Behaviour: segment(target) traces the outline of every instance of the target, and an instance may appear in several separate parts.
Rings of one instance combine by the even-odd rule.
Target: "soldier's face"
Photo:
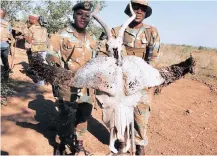
[[[2,19],[5,18],[6,14],[3,10],[0,10],[0,15]]]
[[[33,18],[29,18],[29,23],[32,24],[36,24],[37,23],[37,19]]]
[[[74,13],[74,19],[76,27],[80,29],[85,29],[89,23],[90,21],[90,11],[79,9]]]
[[[134,2],[132,6],[134,11],[136,15],[136,17],[134,21],[138,23],[140,23],[145,19],[146,11],[145,7],[142,5],[135,3]]]

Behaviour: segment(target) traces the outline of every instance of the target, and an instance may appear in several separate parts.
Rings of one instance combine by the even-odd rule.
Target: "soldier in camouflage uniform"
[[[9,77],[9,73],[11,70],[9,65],[8,56],[10,51],[12,56],[13,54],[14,56],[14,48],[11,48],[10,44],[13,45],[14,43],[14,38],[12,36],[12,30],[10,25],[9,22],[4,19],[6,15],[6,11],[4,9],[0,9],[1,20],[0,21],[1,26],[0,29],[1,39],[0,43],[1,55],[2,62],[4,66],[4,70],[2,70],[4,74],[3,74],[5,79],[8,79]]]
[[[90,12],[92,8],[92,4],[89,2],[80,2],[75,5],[72,10],[74,11],[73,17],[74,19],[74,23],[70,23],[67,27],[55,34],[51,36],[50,41],[51,45],[50,46],[49,53],[47,54],[46,59],[49,64],[54,65],[70,70],[75,71],[78,69],[88,61],[95,56],[96,39],[87,32],[86,28],[90,21]],[[91,115],[92,107],[92,99],[90,98],[93,93],[93,90],[81,89],[70,87],[58,85],[53,85],[53,90],[54,94],[57,98],[58,107],[59,113],[59,119],[57,125],[57,129],[60,140],[60,145],[57,151],[63,154],[65,150],[65,145],[71,145],[71,150],[73,153],[82,151],[87,152],[83,146],[84,134],[87,130],[87,118]],[[72,140],[76,140],[75,144]]]
[[[152,14],[152,9],[148,4],[147,0],[131,0],[133,9],[136,14],[136,18],[134,20],[127,28],[124,33],[123,41],[125,49],[122,55],[134,55],[142,58],[148,63],[154,66],[159,56],[160,42],[160,38],[157,29],[152,26],[143,23],[143,20],[148,17]],[[136,134],[135,138],[136,146],[136,155],[144,155],[144,146],[148,145],[147,131],[148,125],[148,121],[150,114],[151,94],[150,90],[144,90],[143,96],[134,111],[135,125]],[[112,28],[112,35],[116,36],[121,27]],[[129,16],[131,16],[129,5],[125,8],[125,13]]]
[[[27,43],[26,46],[28,46],[27,49],[27,55],[30,62],[32,54],[33,53],[37,53],[41,55],[44,60],[45,60],[46,55],[48,47],[48,36],[47,29],[43,27],[40,25],[38,19],[40,18],[36,15],[29,15],[29,21],[31,25],[28,30],[24,32],[24,37]],[[44,84],[44,81],[42,80],[37,80],[37,84],[41,86],[45,85]]]

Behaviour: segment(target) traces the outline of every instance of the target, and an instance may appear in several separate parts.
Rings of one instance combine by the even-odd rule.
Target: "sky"
[[[158,1],[154,0],[148,2],[152,9],[152,15],[143,21],[145,22],[143,23],[151,25],[157,28],[159,32],[161,39],[161,43],[179,44],[183,44],[197,46],[202,46],[214,48],[217,48],[217,1],[198,1],[194,0],[190,1]],[[105,22],[110,28],[118,26],[125,22],[129,18],[124,12],[125,8],[129,1],[106,1],[106,7],[101,11],[99,15]]]

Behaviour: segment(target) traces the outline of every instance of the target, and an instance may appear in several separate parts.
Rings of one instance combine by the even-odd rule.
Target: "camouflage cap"
[[[92,3],[88,1],[84,1],[84,2],[77,3],[77,4],[73,6],[72,11],[77,11],[75,10],[81,9],[89,11],[91,11],[91,10],[93,6],[93,4]]]
[[[152,9],[151,8],[148,4],[148,1],[146,0],[131,0],[132,3],[136,3],[144,6],[146,11],[145,10],[146,13],[145,18],[149,17],[152,13]],[[124,12],[129,16],[131,16],[131,14],[129,4],[128,4]]]

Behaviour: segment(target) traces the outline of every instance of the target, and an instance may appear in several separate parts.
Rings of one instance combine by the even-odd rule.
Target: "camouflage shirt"
[[[4,19],[0,19],[0,25],[1,25],[0,29],[1,39],[0,41],[1,49],[6,48],[10,47],[9,46],[8,42],[10,38],[11,39],[12,39],[11,28],[11,24],[10,26],[9,22]]]
[[[63,67],[71,70],[76,70],[92,58],[95,57],[96,39],[95,37],[90,35],[86,32],[83,39],[79,38],[79,35],[75,28],[71,25],[66,28],[51,36],[50,41],[49,55],[56,56],[57,56],[59,60],[60,57],[62,62],[63,63],[67,64],[67,67]],[[50,60],[48,59],[49,63],[51,61],[57,60],[56,59]],[[55,63],[58,63],[59,65],[59,61]]]
[[[141,57],[146,61],[151,64],[157,60],[159,56],[160,42],[160,38],[157,29],[151,26],[144,24],[143,25],[140,29],[132,29],[128,27],[126,28],[123,39],[123,43],[125,47],[124,53],[125,51],[127,55],[135,55],[139,57]],[[112,34],[116,37],[121,27],[121,26],[112,29]]]
[[[92,58],[95,57],[96,40],[94,36],[92,36],[86,32],[85,33],[84,38],[80,38],[78,33],[75,28],[71,25],[53,35],[52,35],[50,39],[50,45],[46,59],[49,64],[55,64],[69,70],[75,71]],[[73,101],[77,98],[77,101],[87,101],[87,103],[90,99],[88,98],[86,89],[78,90],[75,88],[70,88],[66,86],[59,86],[59,91],[60,97],[61,97],[66,101]]]
[[[48,47],[48,36],[47,29],[43,27],[42,27],[38,24],[33,24],[28,30],[24,30],[24,36],[28,37],[31,41],[27,44],[26,43],[26,48],[31,48],[31,50],[32,52],[47,51]]]

